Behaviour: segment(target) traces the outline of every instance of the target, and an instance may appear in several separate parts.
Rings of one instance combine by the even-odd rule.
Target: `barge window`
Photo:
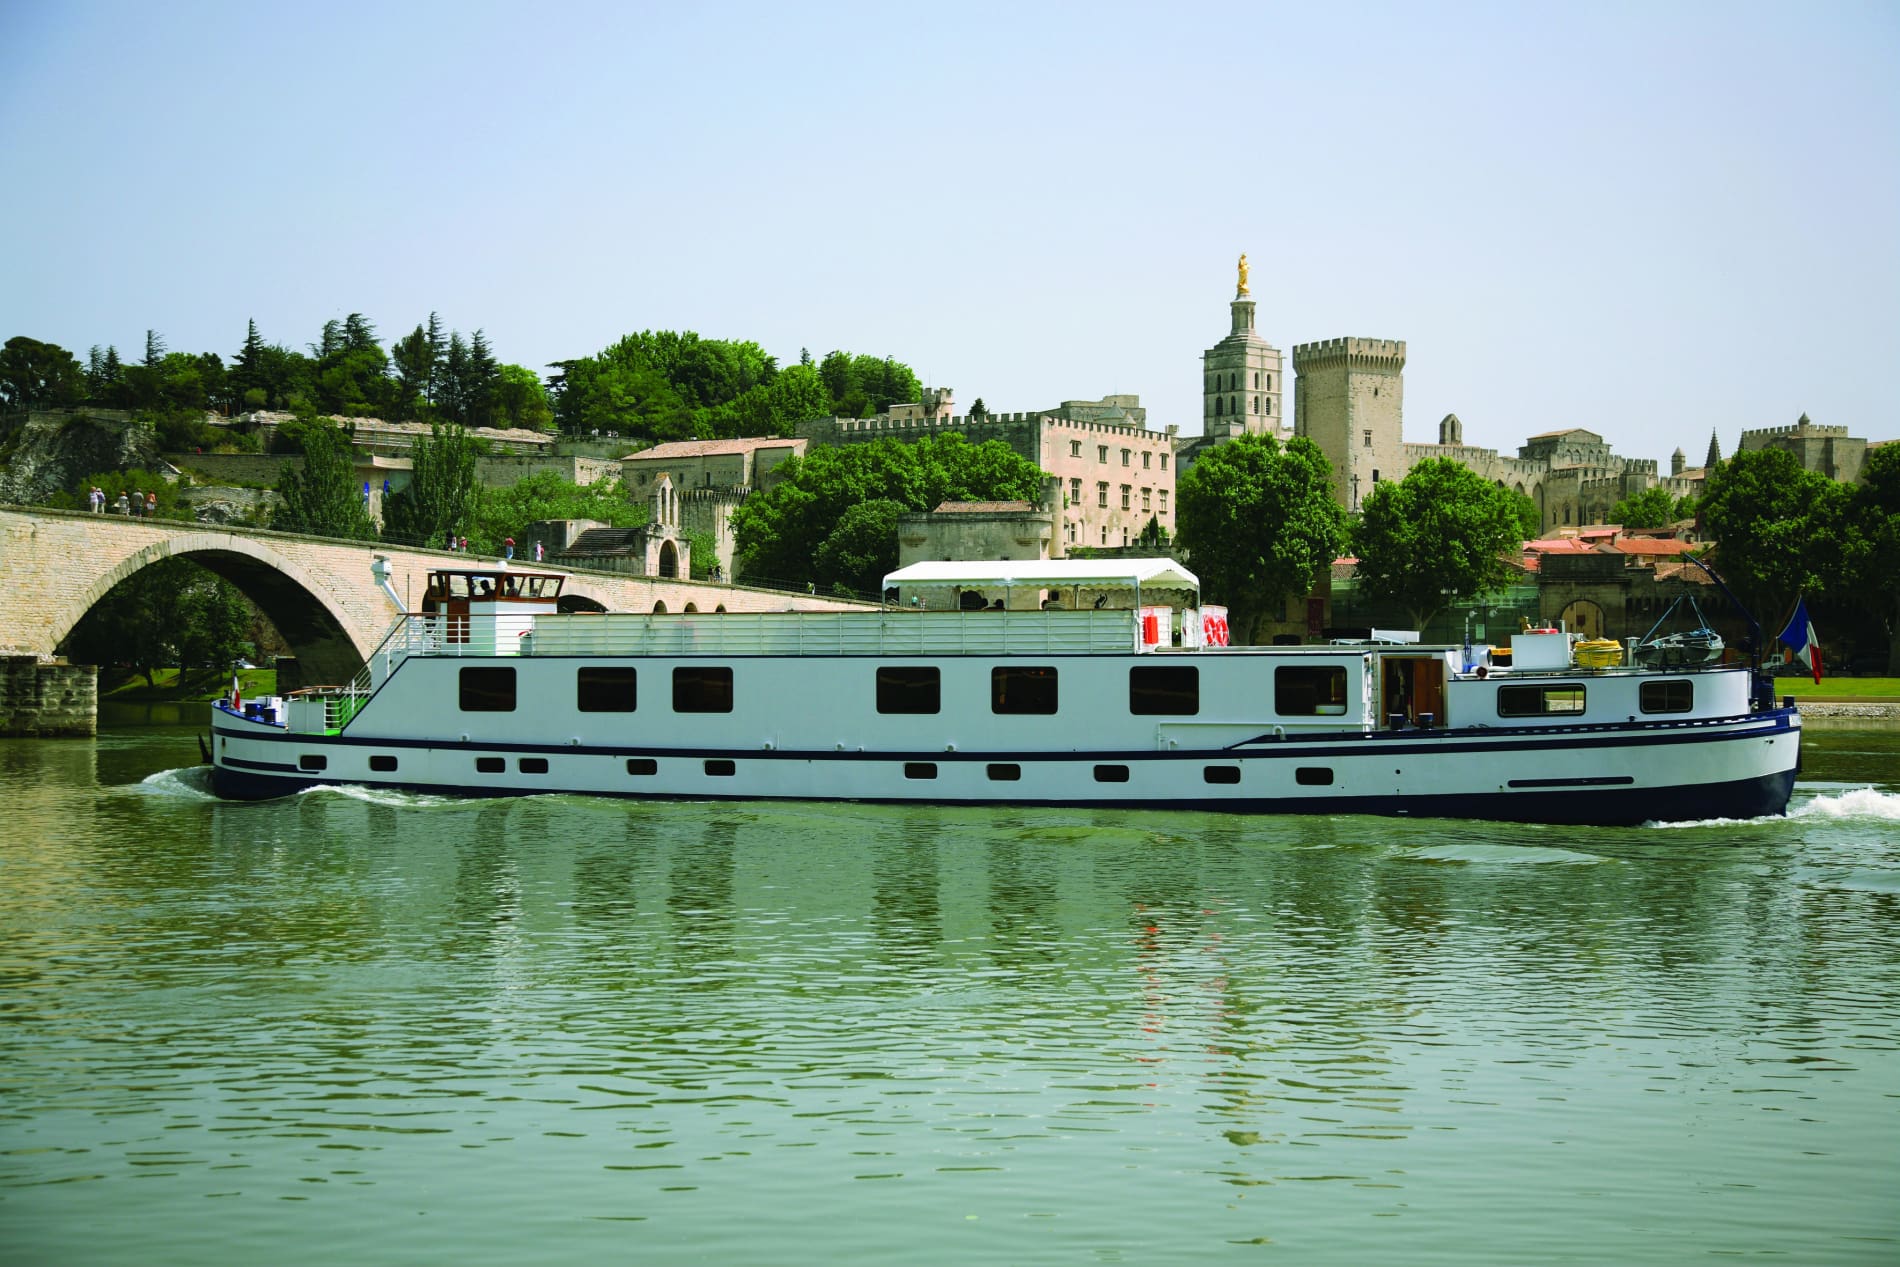
[[[576,689],[577,710],[581,712],[635,712],[637,702],[637,669],[630,667],[582,667],[577,670]]]
[[[1198,715],[1198,668],[1194,666],[1139,666],[1129,670],[1129,709],[1131,714],[1141,716],[1154,715],[1189,716]]]
[[[478,757],[475,763],[477,772],[485,774],[497,774],[505,772],[506,767],[505,759],[498,757]]]
[[[298,760],[298,769],[302,771],[321,771],[327,769],[327,757],[321,754],[300,754]]]
[[[904,775],[905,779],[934,780],[937,776],[937,767],[935,763],[927,762],[907,762],[904,766]]]
[[[1639,700],[1641,711],[1645,713],[1680,713],[1692,711],[1693,703],[1693,683],[1686,679],[1650,681],[1641,683]]]
[[[398,761],[395,756],[387,755],[372,755],[369,759],[369,768],[374,772],[395,772],[398,768]]]
[[[987,776],[992,781],[1021,781],[1021,768],[1019,764],[1011,763],[992,763],[987,765]]]
[[[1287,716],[1342,715],[1346,712],[1346,668],[1342,665],[1293,665],[1276,667],[1274,678],[1275,712]]]
[[[727,759],[709,759],[704,762],[705,775],[717,777],[729,777],[735,775],[736,769],[734,761]]]
[[[539,757],[523,757],[518,759],[518,768],[521,773],[528,774],[548,774],[549,766],[548,759]]]
[[[940,710],[940,669],[934,666],[879,666],[876,671],[876,707],[879,714],[937,714]]]
[[[464,667],[459,670],[459,704],[461,711],[498,712],[511,712],[516,710],[516,676],[513,667]]]
[[[1533,685],[1501,685],[1497,694],[1497,712],[1500,717],[1511,717],[1580,714],[1585,710],[1585,688],[1580,682],[1545,686]]]
[[[1051,715],[1057,713],[1057,670],[1052,666],[1000,666],[992,668],[992,713],[997,714],[1030,714]]]
[[[730,713],[733,708],[732,668],[715,666],[676,667],[673,671],[673,710],[677,713]]]
[[[1241,774],[1239,767],[1235,766],[1207,766],[1203,772],[1204,782],[1208,784],[1225,784],[1230,785],[1239,783]]]
[[[1333,782],[1333,772],[1331,768],[1321,767],[1295,767],[1295,783],[1302,786],[1330,786]]]
[[[1104,764],[1094,766],[1094,780],[1103,783],[1124,783],[1129,781],[1129,768],[1124,765]]]
[[[649,758],[631,758],[626,761],[626,770],[629,775],[640,776],[651,776],[657,774],[657,760]]]

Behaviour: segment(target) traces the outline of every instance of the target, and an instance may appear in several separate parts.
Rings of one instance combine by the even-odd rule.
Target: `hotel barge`
[[[1578,667],[1563,633],[1518,634],[1508,666],[1461,648],[1398,643],[1233,648],[1219,645],[1218,610],[1198,607],[1198,581],[1171,561],[1064,561],[1011,564],[924,564],[892,574],[886,585],[929,603],[847,612],[616,614],[561,612],[562,575],[493,566],[433,572],[421,612],[404,612],[353,682],[213,708],[211,754],[215,791],[242,800],[282,795],[319,784],[349,784],[453,795],[577,794],[706,800],[801,799],[1431,816],[1604,825],[1782,814],[1799,767],[1800,717],[1742,667]],[[379,560],[384,592],[402,609]]]

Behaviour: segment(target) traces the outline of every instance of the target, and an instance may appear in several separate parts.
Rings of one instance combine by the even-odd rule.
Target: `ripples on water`
[[[561,797],[488,803],[335,789],[249,806],[210,799],[184,733],[103,736],[97,745],[0,743],[11,814],[0,841],[0,1261],[38,1263],[1148,1262],[1671,1263],[1714,1255],[1826,1264],[1900,1258],[1892,1178],[1900,1146],[1900,808],[1890,739],[1835,739],[1786,820],[1596,831],[1446,822],[781,805],[650,805]]]

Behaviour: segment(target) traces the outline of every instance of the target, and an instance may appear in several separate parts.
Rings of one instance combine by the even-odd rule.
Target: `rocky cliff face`
[[[77,482],[94,473],[113,470],[161,468],[155,432],[149,427],[137,424],[118,411],[67,412],[30,412],[12,433],[0,437],[0,502],[31,504],[44,501],[54,492],[71,489]]]

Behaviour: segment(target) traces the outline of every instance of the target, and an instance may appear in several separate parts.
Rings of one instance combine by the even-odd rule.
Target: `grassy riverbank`
[[[107,679],[108,670],[101,669],[100,699],[121,702],[179,702],[212,700],[226,696],[230,690],[231,679],[228,670],[194,669],[186,671],[181,682],[180,669],[155,669],[152,683],[137,674],[114,682]],[[241,692],[246,698],[274,693],[276,682],[275,669],[249,669],[238,671]]]
[[[1900,678],[1884,677],[1825,677],[1818,684],[1808,677],[1778,677],[1774,679],[1776,695],[1791,695],[1801,702],[1815,702],[1900,701]]]

